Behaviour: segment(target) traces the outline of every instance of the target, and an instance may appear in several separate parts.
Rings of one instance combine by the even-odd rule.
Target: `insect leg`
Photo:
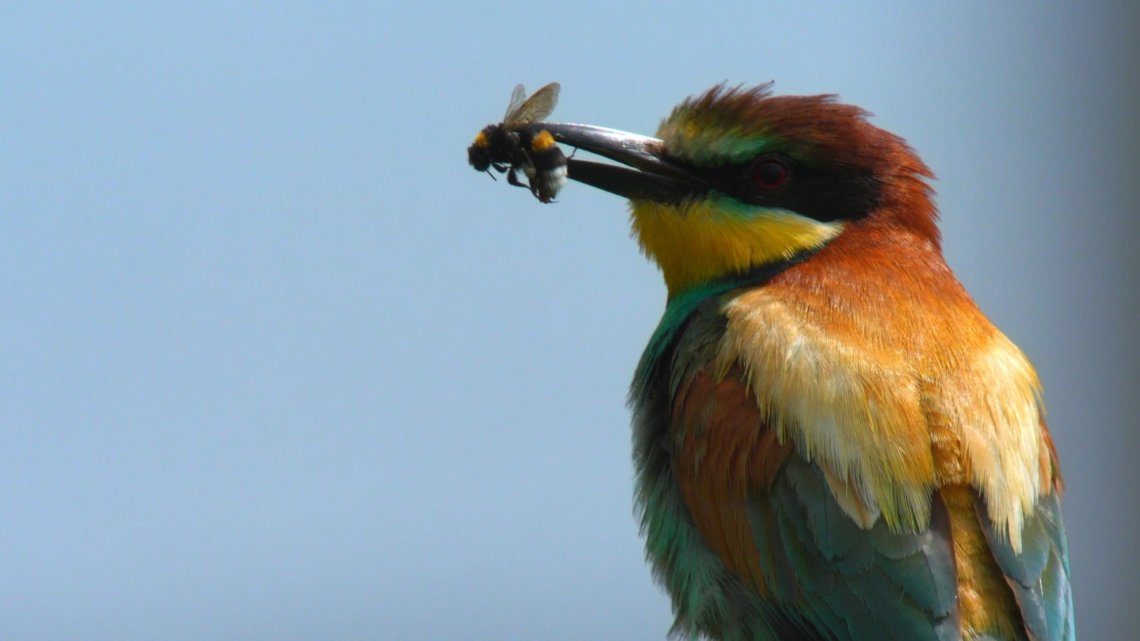
[[[527,185],[519,181],[517,177],[516,172],[519,168],[512,166],[507,174],[507,180],[509,184],[517,187],[521,187],[525,188],[530,189],[529,185]]]

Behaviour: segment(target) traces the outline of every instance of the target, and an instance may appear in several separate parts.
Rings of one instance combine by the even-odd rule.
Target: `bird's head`
[[[771,96],[770,83],[749,89],[716,87],[677,106],[661,124],[656,139],[584,125],[542,124],[558,141],[602,155],[632,168],[571,159],[570,178],[630,198],[633,229],[643,250],[662,269],[671,297],[714,280],[728,278],[820,248],[839,236],[857,229],[886,226],[913,233],[937,246],[936,214],[925,179],[932,175],[903,140],[868,123],[863,109],[838,103],[833,96]]]

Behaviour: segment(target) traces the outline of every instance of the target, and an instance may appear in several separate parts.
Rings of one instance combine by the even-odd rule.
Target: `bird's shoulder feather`
[[[848,639],[872,630],[871,638],[957,638],[959,627],[1022,639],[1019,609],[1032,638],[1072,639],[1072,607],[1057,495],[1056,461],[1030,384],[1039,471],[1048,485],[1031,497],[1016,547],[1007,527],[994,522],[983,482],[971,489],[971,470],[963,464],[963,426],[946,424],[964,417],[935,404],[975,400],[930,373],[913,353],[881,346],[883,328],[830,331],[851,319],[825,319],[813,307],[770,286],[779,282],[710,297],[674,324],[675,340],[664,352],[656,384],[642,384],[643,395],[633,397],[643,453],[656,452],[655,476],[638,464],[644,522],[657,572],[688,611],[678,611],[678,627],[705,629],[714,621],[720,638],[732,638],[732,626],[745,638],[766,638],[754,630],[770,628],[778,638]],[[856,468],[842,466],[843,459],[805,438],[801,422],[820,416],[795,412],[788,377],[802,376],[805,387],[828,375],[846,382],[867,415],[868,404],[883,404],[887,387],[862,373],[902,374],[900,393],[917,406],[913,414],[901,414],[915,433],[894,434],[893,446],[913,446],[928,460],[916,493],[924,520],[904,527],[881,518],[883,487],[862,485]],[[969,319],[1002,348],[1008,341],[981,317]],[[954,487],[977,499],[977,514],[948,493]],[[833,415],[821,428],[844,429],[852,413]],[[992,410],[1003,402],[1000,389],[978,398]],[[763,612],[759,619],[744,617],[733,623],[727,612]],[[802,396],[799,402],[836,402],[836,397]],[[1025,361],[1011,342],[1003,358]],[[954,533],[977,554],[955,550]],[[768,332],[763,340],[748,342],[743,332]],[[667,504],[673,512],[667,528],[658,518]],[[669,550],[668,559],[653,555],[653,542]],[[857,332],[881,333],[868,344]],[[873,448],[854,451],[859,456],[878,457]],[[883,468],[882,459],[870,458],[871,467]],[[971,593],[980,597],[974,604],[962,602]],[[783,391],[765,401],[764,391]],[[657,509],[646,509],[650,493]],[[968,376],[977,376],[964,357]]]

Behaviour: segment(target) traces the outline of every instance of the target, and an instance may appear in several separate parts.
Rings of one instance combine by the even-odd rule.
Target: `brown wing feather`
[[[993,556],[974,510],[974,494],[967,485],[942,486],[938,491],[947,509],[951,525],[958,582],[958,592],[963,629],[975,634],[996,633],[1002,638],[1016,639],[1021,637],[1022,623],[1014,597]]]
[[[749,583],[762,595],[767,595],[768,589],[762,573],[744,503],[751,492],[767,489],[793,448],[790,443],[780,443],[775,432],[767,428],[748,386],[742,382],[741,372],[734,368],[721,380],[705,370],[699,371],[677,391],[670,430],[674,447],[674,471],[684,499],[703,538],[732,572]]]

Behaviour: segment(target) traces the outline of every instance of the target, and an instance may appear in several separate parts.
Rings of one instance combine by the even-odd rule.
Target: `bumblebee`
[[[541,121],[552,112],[557,102],[560,87],[559,83],[550,83],[540,89],[527,100],[523,85],[516,85],[502,123],[485,126],[468,149],[469,163],[478,171],[483,171],[494,177],[490,169],[506,174],[508,184],[529,188],[534,196],[544,203],[550,203],[567,180],[567,159],[550,133],[544,130],[536,132],[517,130],[521,126]],[[516,174],[520,170],[527,176],[529,185],[524,185]]]
[[[543,130],[530,137],[526,145],[531,165],[524,168],[532,193],[543,203],[550,203],[568,180],[568,160],[550,132]]]

